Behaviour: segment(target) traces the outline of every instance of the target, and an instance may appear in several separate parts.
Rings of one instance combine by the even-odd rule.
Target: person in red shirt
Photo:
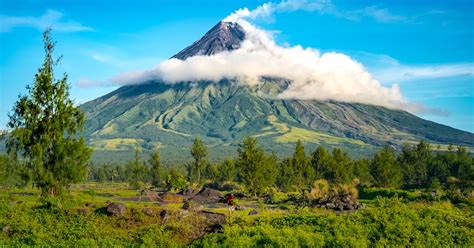
[[[233,211],[235,210],[235,205],[234,198],[235,198],[233,194],[229,194],[226,199],[228,207],[229,213],[230,216],[232,212]]]

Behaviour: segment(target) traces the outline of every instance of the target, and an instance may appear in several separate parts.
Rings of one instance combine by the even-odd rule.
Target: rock
[[[162,221],[166,220],[170,218],[170,211],[168,210],[163,210],[160,212],[160,216],[162,220]]]
[[[11,231],[11,227],[8,225],[7,225],[3,227],[2,230],[4,233],[9,233]]]
[[[86,207],[92,207],[95,205],[92,203],[88,202],[84,204]]]
[[[246,210],[246,207],[245,206],[237,205],[235,208],[235,210],[241,211]]]
[[[259,212],[257,210],[253,209],[254,210],[250,211],[248,215],[257,215]]]
[[[143,208],[143,213],[148,216],[154,217],[156,214],[154,209],[150,208]]]
[[[126,210],[126,206],[122,203],[111,203],[107,206],[107,210],[106,210],[109,215],[120,216],[124,214]]]
[[[182,208],[185,210],[186,210],[190,209],[191,205],[189,201],[184,201]]]
[[[217,203],[223,198],[222,194],[218,191],[213,189],[207,188],[203,188],[200,192],[190,199],[200,204],[212,204]]]
[[[205,217],[209,230],[207,231],[213,232],[222,229],[222,225],[225,223],[226,217],[224,214],[211,212],[207,211],[200,211],[198,212],[201,216]]]
[[[78,214],[84,215],[88,215],[89,213],[89,209],[85,208],[80,208],[76,210]]]
[[[199,193],[199,190],[194,188],[188,188],[184,190],[179,193],[180,194],[184,196],[184,197],[188,199],[193,197],[194,196],[198,193]]]

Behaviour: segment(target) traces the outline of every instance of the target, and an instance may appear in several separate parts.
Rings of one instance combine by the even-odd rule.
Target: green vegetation
[[[46,30],[43,37],[44,41],[45,58],[35,77],[33,85],[27,87],[29,94],[19,98],[14,107],[8,125],[12,130],[8,137],[7,148],[10,155],[16,160],[19,155],[24,157],[23,162],[30,172],[35,185],[41,189],[44,195],[57,196],[67,184],[80,182],[84,178],[86,171],[86,163],[90,157],[92,150],[86,146],[82,137],[76,137],[77,132],[82,130],[84,119],[82,111],[77,108],[69,98],[67,78],[66,74],[60,80],[55,80],[53,68],[60,60],[53,61],[54,44],[50,38],[50,30]]]

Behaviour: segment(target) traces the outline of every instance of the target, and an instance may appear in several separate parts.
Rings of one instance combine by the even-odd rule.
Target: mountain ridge
[[[171,84],[157,80],[134,85],[123,86],[112,92],[82,105],[87,120],[84,134],[88,142],[97,149],[96,153],[129,153],[125,157],[130,156],[132,147],[137,144],[147,150],[159,149],[165,161],[186,161],[193,138],[201,137],[205,143],[212,147],[211,159],[222,159],[235,153],[236,146],[245,137],[254,136],[268,149],[276,151],[283,156],[292,153],[292,143],[300,139],[311,146],[319,145],[329,147],[346,147],[354,155],[373,152],[376,148],[387,144],[397,147],[406,142],[415,143],[422,139],[437,144],[454,144],[474,147],[474,134],[422,119],[403,110],[396,110],[372,105],[331,101],[286,100],[271,98],[287,87],[289,83],[288,79],[263,77],[251,87],[237,79],[225,79],[218,82],[202,81],[190,83],[186,82]],[[172,57],[178,59],[184,60],[197,55],[206,56],[229,50],[238,49],[245,36],[243,28],[235,23],[219,22],[201,38]]]

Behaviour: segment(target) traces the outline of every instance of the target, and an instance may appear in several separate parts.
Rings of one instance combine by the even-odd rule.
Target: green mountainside
[[[131,157],[135,146],[138,145],[146,150],[159,149],[164,161],[170,163],[187,161],[190,157],[189,149],[195,137],[200,137],[210,148],[210,157],[215,161],[235,154],[237,144],[247,136],[255,136],[266,149],[277,152],[278,156],[286,156],[292,152],[294,143],[299,139],[306,143],[308,149],[312,149],[317,145],[346,148],[352,155],[358,156],[370,153],[382,145],[390,144],[396,147],[405,142],[417,142],[421,139],[438,144],[453,144],[474,147],[474,134],[424,120],[405,111],[369,105],[328,101],[278,100],[275,96],[287,87],[290,81],[279,78],[262,78],[260,82],[254,86],[233,80],[223,80],[219,82],[185,82],[174,84],[156,81],[150,82],[137,82],[133,85],[124,86],[106,95],[82,105],[87,120],[85,130],[86,140],[96,149],[94,159],[99,162],[122,161]],[[237,23],[219,22],[201,38],[172,57],[183,60],[196,55],[205,56],[240,48],[240,43],[245,39],[245,30]]]
[[[225,80],[218,83],[209,82],[170,84],[156,82],[138,85],[124,86],[104,96],[84,104],[80,107],[85,111],[87,121],[84,133],[89,143],[96,148],[96,159],[108,162],[112,153],[118,160],[130,157],[136,144],[147,150],[158,149],[166,162],[181,162],[189,159],[189,149],[195,137],[200,137],[211,148],[211,159],[221,159],[231,155],[235,152],[237,144],[246,136],[256,136],[262,145],[282,155],[287,155],[292,152],[294,142],[299,139],[307,143],[309,147],[320,145],[328,147],[344,147],[354,155],[371,153],[375,148],[385,144],[400,145],[405,142],[416,142],[423,138],[433,143],[447,144],[451,143],[474,147],[474,134],[424,120],[404,111],[368,105],[328,101],[276,100],[269,95],[285,88],[285,80],[268,79],[265,83],[257,87],[250,87],[238,82]]]

